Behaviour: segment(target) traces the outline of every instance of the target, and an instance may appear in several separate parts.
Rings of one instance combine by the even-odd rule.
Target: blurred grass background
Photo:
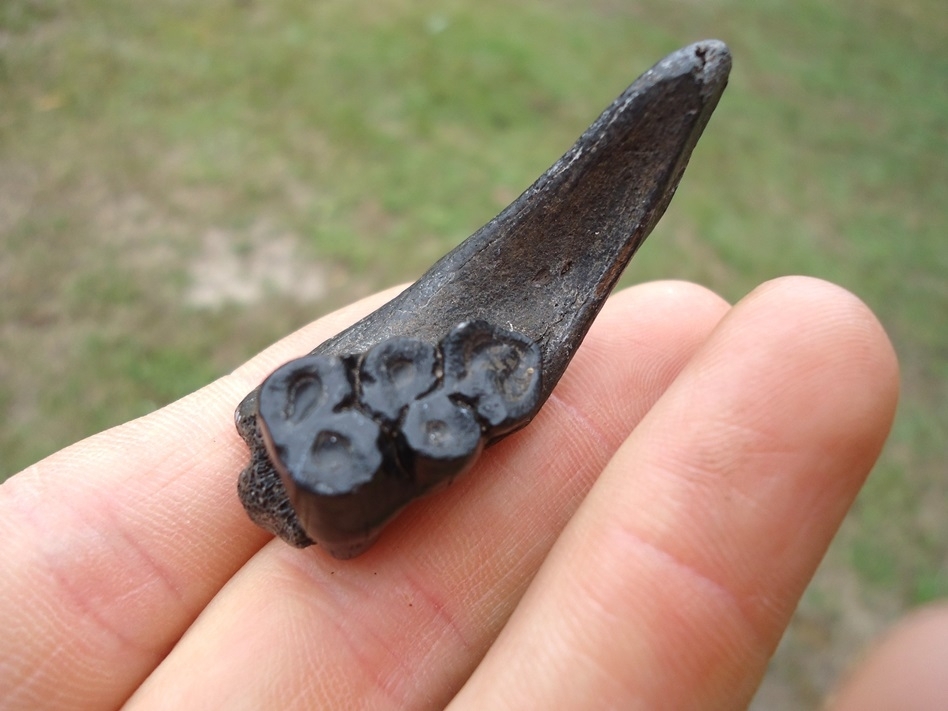
[[[664,54],[700,38],[727,40],[736,59],[731,82],[667,215],[624,277],[625,283],[668,277],[696,280],[735,300],[768,277],[801,272],[837,281],[867,301],[886,325],[902,360],[905,392],[890,443],[794,619],[754,705],[760,709],[812,708],[868,638],[907,608],[948,594],[948,199],[948,17],[941,0],[797,0],[524,2],[450,1],[160,0],[2,0],[0,18],[0,480],[68,443],[161,406],[224,373],[295,327],[376,288],[412,279],[531,184],[627,84]]]

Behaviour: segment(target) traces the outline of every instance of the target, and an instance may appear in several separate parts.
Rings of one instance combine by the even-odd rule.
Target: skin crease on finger
[[[6,708],[111,708],[124,701],[161,660],[225,582],[266,542],[267,536],[251,524],[235,499],[235,479],[248,454],[233,428],[233,406],[272,369],[332,335],[394,295],[395,289],[354,305],[297,332],[225,378],[160,411],[84,441],[41,462],[0,486],[0,622],[5,646],[18,654],[0,659],[0,681]],[[300,585],[299,594],[310,599],[315,576],[344,598],[348,588],[368,595],[386,572],[395,582],[401,616],[413,609],[404,601],[431,583],[423,578],[417,586],[408,572],[432,576],[431,565],[453,572],[454,583],[441,591],[455,605],[481,600],[466,623],[487,630],[468,648],[462,648],[454,675],[431,672],[442,689],[450,689],[470,669],[506,616],[557,532],[613,450],[674,377],[728,307],[700,286],[659,282],[630,289],[610,300],[537,423],[491,450],[467,479],[407,512],[375,550],[329,579],[338,564],[317,550],[295,551],[276,541],[239,576],[252,581],[263,595],[276,586],[254,576],[252,570],[269,566]],[[517,499],[543,523],[537,540],[510,547],[480,531],[493,513],[509,517],[508,490],[488,482],[519,478],[532,457],[549,462],[552,441],[558,450],[550,471],[569,486],[536,477],[523,481]],[[268,605],[248,608],[232,631],[240,641],[231,651],[243,650],[261,629],[252,622]],[[291,652],[314,641],[280,627],[275,632],[291,637],[291,647],[252,660],[257,666]],[[449,638],[451,626],[443,612],[430,620],[428,635]],[[237,666],[237,681],[225,680],[236,694],[248,681],[247,670]],[[472,590],[460,574],[472,568],[485,584]],[[430,552],[424,536],[456,536]],[[292,609],[297,599],[290,594],[267,604]],[[463,513],[450,531],[439,527],[439,520]],[[478,504],[457,507],[471,488]],[[517,521],[505,523],[497,532],[514,535]],[[391,674],[400,674],[395,657],[388,657]],[[365,654],[386,654],[381,642]],[[414,644],[427,645],[433,640],[420,636]],[[196,685],[209,677],[206,673],[192,678]],[[355,620],[372,616],[354,609]]]
[[[408,509],[367,553],[351,561],[334,561],[318,549],[294,550],[277,541],[266,547],[231,581],[129,704],[129,709],[187,705],[232,708],[440,708],[458,690],[498,633],[550,546],[614,450],[674,378],[728,307],[721,299],[696,286],[677,283],[656,283],[629,289],[610,300],[553,395],[530,426],[487,451],[473,471],[447,489]]]
[[[502,635],[456,700],[451,709],[590,708],[653,709],[745,709],[803,590],[880,449],[891,424],[898,392],[897,364],[889,341],[871,313],[849,294],[827,283],[790,277],[763,286],[735,307],[614,457],[552,551]]]

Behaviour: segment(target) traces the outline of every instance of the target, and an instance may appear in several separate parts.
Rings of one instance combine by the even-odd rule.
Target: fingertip
[[[830,401],[837,388],[846,390],[847,407],[840,412],[855,419],[853,431],[873,430],[880,446],[887,435],[896,411],[900,384],[898,357],[884,327],[869,306],[852,292],[838,285],[818,278],[802,276],[786,276],[766,282],[753,291],[738,304],[738,310],[751,329],[757,321],[757,333],[770,334],[779,347],[793,349],[797,376],[810,376],[816,392],[825,387],[821,400]]]
[[[656,280],[631,286],[618,291],[607,301],[607,308],[604,314],[611,318],[614,311],[616,315],[628,314],[628,309],[642,310],[646,309],[664,313],[669,310],[682,311],[694,314],[699,317],[710,316],[716,320],[730,308],[730,304],[715,292],[697,283],[681,280]]]
[[[666,280],[638,284],[616,292],[608,301],[593,326],[577,357],[578,362],[593,358],[601,360],[601,365],[616,373],[619,368],[633,369],[652,365],[653,356],[660,354],[665,364],[661,374],[666,383],[674,376],[707,338],[730,308],[729,304],[713,291],[692,282]]]
[[[895,351],[885,329],[871,308],[855,294],[842,286],[815,277],[799,276],[785,276],[766,282],[750,293],[744,301],[761,301],[769,307],[776,306],[785,310],[790,318],[798,314],[808,321],[818,335],[827,334],[834,338],[849,342],[861,349],[862,353],[872,356],[871,363],[879,368],[879,374],[898,385],[898,366]]]
[[[885,636],[828,702],[827,708],[833,711],[934,711],[948,708],[948,676],[945,672],[948,658],[948,602],[941,602],[914,612],[898,624]]]

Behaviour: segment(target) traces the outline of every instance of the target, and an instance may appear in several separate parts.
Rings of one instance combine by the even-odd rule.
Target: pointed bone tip
[[[693,73],[707,87],[723,87],[727,80],[732,63],[730,50],[725,43],[719,40],[711,39],[694,43],[672,53],[656,65],[655,69],[662,74],[670,74]]]
[[[702,65],[702,73],[709,79],[713,80],[726,79],[731,68],[732,60],[730,50],[724,42],[714,39],[709,39],[694,44],[685,49],[692,51]]]

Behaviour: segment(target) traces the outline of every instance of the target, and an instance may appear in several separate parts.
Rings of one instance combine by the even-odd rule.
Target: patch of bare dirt
[[[215,308],[231,303],[246,305],[259,302],[268,296],[279,295],[301,303],[318,301],[328,294],[330,273],[326,266],[303,255],[299,247],[300,239],[290,233],[277,231],[263,222],[258,222],[243,236],[221,228],[213,228],[204,233],[200,252],[188,265],[189,284],[184,297],[188,305],[200,308]]]

